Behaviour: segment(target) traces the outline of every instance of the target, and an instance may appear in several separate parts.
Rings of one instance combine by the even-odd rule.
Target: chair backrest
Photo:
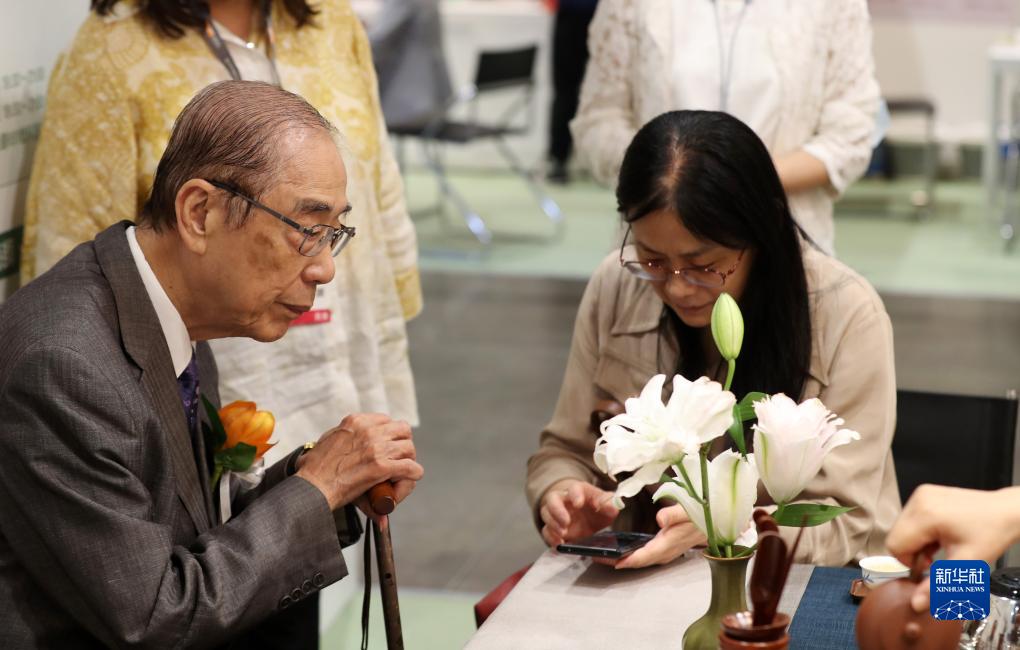
[[[517,49],[496,51],[484,51],[480,53],[474,84],[479,92],[519,86],[531,86],[534,82],[533,78],[538,46],[533,45]]]
[[[933,119],[936,112],[935,104],[930,100],[924,97],[905,97],[901,98],[887,98],[886,103],[890,114],[905,113],[923,113],[928,119]]]
[[[1016,392],[1012,391],[1005,397],[981,397],[900,390],[897,394],[897,424],[892,447],[901,499],[904,503],[921,483],[931,483],[976,489],[996,489],[1012,485],[1018,418],[1018,404]]]

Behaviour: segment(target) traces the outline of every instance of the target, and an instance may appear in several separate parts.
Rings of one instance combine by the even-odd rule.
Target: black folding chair
[[[912,97],[908,98],[887,98],[887,106],[891,116],[906,114],[920,115],[925,121],[925,136],[923,152],[923,170],[924,188],[913,192],[911,196],[911,203],[915,209],[918,217],[928,216],[934,208],[936,183],[938,167],[938,145],[935,134],[935,120],[936,108],[932,101],[923,97]],[[895,175],[896,171],[890,162],[889,175]]]
[[[440,196],[439,213],[444,214],[443,201],[448,200],[455,204],[469,230],[481,244],[488,245],[493,241],[493,231],[450,181],[441,157],[440,146],[446,143],[465,144],[484,139],[492,140],[512,171],[523,180],[539,204],[540,209],[554,226],[553,238],[562,234],[563,216],[559,206],[525,168],[505,141],[505,137],[527,133],[533,121],[534,71],[538,47],[533,45],[518,49],[499,51],[484,51],[480,53],[474,82],[458,91],[443,111],[422,127],[391,127],[390,131],[395,137],[408,136],[420,138],[427,166],[437,180]],[[478,115],[478,97],[498,92],[516,92],[517,96],[498,117],[491,121],[482,121]],[[466,119],[454,119],[453,112],[467,110]]]
[[[1016,391],[1009,391],[1005,397],[981,397],[900,390],[897,394],[897,424],[892,447],[901,499],[904,503],[921,483],[931,483],[975,489],[990,490],[1013,485],[1014,453],[1018,429],[1018,401]]]

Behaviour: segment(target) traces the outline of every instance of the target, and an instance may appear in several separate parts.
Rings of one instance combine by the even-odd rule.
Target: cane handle
[[[387,480],[372,487],[369,493],[369,501],[373,511],[379,515],[388,515],[393,512],[396,506],[396,499],[393,484]]]

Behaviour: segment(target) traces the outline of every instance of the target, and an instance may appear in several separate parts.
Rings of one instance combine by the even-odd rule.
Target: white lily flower
[[[606,421],[600,426],[601,436],[595,445],[594,461],[601,470],[612,476],[622,472],[634,472],[633,476],[619,483],[613,502],[618,508],[623,506],[622,499],[637,494],[643,486],[658,482],[664,470],[686,454],[697,454],[701,445],[725,433],[731,424],[735,396],[704,376],[693,383],[678,375],[673,378],[673,393],[666,405],[662,400],[662,390],[666,377],[661,374],[651,378],[638,397],[625,400],[625,412]]]
[[[756,527],[752,521],[748,528],[735,540],[734,545],[737,546],[741,546],[747,548],[752,548],[757,544],[758,538]]]
[[[708,462],[709,498],[716,540],[719,544],[754,543],[748,529],[755,531],[750,523],[757,496],[758,473],[751,454],[745,459],[732,450],[726,450]],[[661,485],[653,497],[654,501],[664,498],[671,498],[682,505],[693,523],[707,536],[707,529],[702,505],[681,486],[671,482]],[[682,465],[691,481],[692,487],[698,495],[702,494],[700,467],[700,459],[695,456],[684,456]],[[679,467],[674,467],[679,480],[683,481]]]
[[[844,420],[831,413],[819,399],[813,398],[798,404],[784,394],[777,394],[754,403],[757,424],[753,425],[755,459],[760,476],[768,492],[777,504],[790,503],[801,493],[807,484],[819,471],[826,455],[834,448],[861,438],[859,433],[849,429],[839,429]]]

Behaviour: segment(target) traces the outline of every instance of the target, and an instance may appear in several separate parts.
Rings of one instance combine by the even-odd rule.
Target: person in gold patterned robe
[[[348,223],[357,227],[357,235],[345,255],[337,258],[336,279],[319,290],[310,324],[293,327],[284,339],[270,345],[230,338],[215,345],[224,401],[251,399],[277,416],[281,451],[305,441],[287,439],[296,432],[333,427],[347,412],[378,411],[417,424],[417,412],[404,323],[422,308],[415,233],[404,202],[403,188],[383,124],[368,41],[347,0],[320,0],[309,4],[317,13],[301,28],[286,6],[294,1],[275,0],[269,9],[275,36],[270,60],[262,13],[251,11],[251,32],[240,37],[225,24],[215,22],[244,79],[271,81],[276,67],[282,87],[303,96],[344,133],[352,210]],[[91,13],[53,72],[28,195],[22,263],[22,284],[42,273],[74,247],[120,219],[134,219],[148,192],[175,117],[193,95],[210,83],[231,77],[197,29],[186,29],[176,38],[164,34],[134,0],[104,3],[110,10]],[[210,3],[214,21],[217,17],[215,1]]]

